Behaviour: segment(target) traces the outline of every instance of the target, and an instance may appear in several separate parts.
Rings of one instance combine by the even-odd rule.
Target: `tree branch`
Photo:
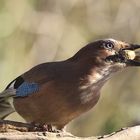
[[[84,138],[80,137],[73,136],[72,134],[65,132],[54,133],[52,132],[43,132],[40,126],[38,125],[39,126],[32,124],[24,123],[11,121],[1,120],[0,123],[0,139],[13,140],[26,139],[30,140],[31,139],[41,140],[39,139],[46,140],[140,140],[140,126],[136,126],[127,128],[124,128],[116,132],[114,132],[111,134],[103,136],[89,137]]]

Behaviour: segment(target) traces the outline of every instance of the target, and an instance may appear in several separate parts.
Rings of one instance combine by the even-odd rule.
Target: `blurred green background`
[[[140,43],[140,1],[136,0],[68,0],[70,1],[62,0],[0,0],[0,90],[3,90],[6,85],[17,76],[23,73],[35,65],[45,62],[59,60],[63,60],[70,57],[88,42],[103,38],[112,38],[133,43]],[[140,123],[140,113],[139,109],[140,105],[140,68],[131,68],[119,73],[110,80],[106,84],[102,90],[102,95],[98,103],[95,108],[70,123],[67,129],[74,134],[80,136],[88,136],[105,134],[119,129],[123,127],[136,125]],[[17,114],[13,114],[8,117],[8,119],[21,120]]]

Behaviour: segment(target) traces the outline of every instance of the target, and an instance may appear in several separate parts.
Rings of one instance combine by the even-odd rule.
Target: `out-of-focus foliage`
[[[3,90],[6,85],[14,78],[21,74],[36,64],[48,61],[62,60],[71,56],[88,42],[103,38],[113,38],[129,42],[140,43],[140,2],[137,0],[88,0],[18,0],[0,0],[0,78],[0,89]],[[140,114],[139,110],[140,104],[140,70],[137,68],[132,68],[116,75],[106,84],[102,90],[102,97],[94,109],[71,123],[68,128],[74,134],[82,136],[102,134],[113,131],[125,126],[129,126],[139,124],[140,120]],[[17,120],[17,115],[15,115],[11,118]]]

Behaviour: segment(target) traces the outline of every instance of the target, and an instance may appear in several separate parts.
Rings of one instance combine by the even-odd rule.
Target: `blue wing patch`
[[[35,93],[39,91],[39,85],[36,83],[31,83],[25,82],[23,83],[17,88],[16,93],[16,97],[24,97]]]

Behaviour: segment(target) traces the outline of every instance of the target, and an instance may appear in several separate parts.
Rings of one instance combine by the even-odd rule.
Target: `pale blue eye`
[[[113,44],[111,43],[107,43],[106,46],[107,48],[112,49],[113,48]]]
[[[105,49],[109,49],[110,50],[114,48],[114,44],[111,42],[105,42],[104,44],[103,42],[103,46]]]

